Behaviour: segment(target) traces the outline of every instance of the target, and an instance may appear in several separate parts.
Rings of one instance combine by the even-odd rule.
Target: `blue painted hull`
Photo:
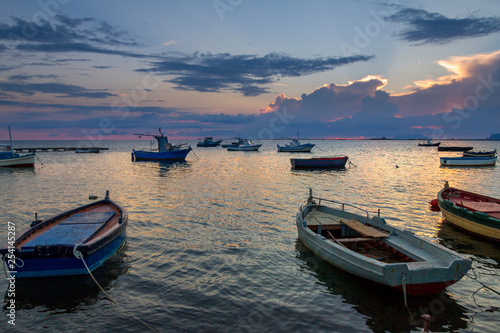
[[[40,259],[23,259],[24,266],[15,268],[16,273],[15,274],[16,278],[25,278],[40,277],[59,276],[82,275],[89,274],[82,261],[82,260],[72,256],[73,257]],[[123,229],[122,233],[112,241],[99,250],[87,257],[84,257],[85,262],[91,271],[92,271],[99,267],[108,259],[118,251],[124,242],[126,237],[126,229]],[[20,261],[16,261],[19,265]]]
[[[157,152],[139,151],[133,150],[132,156],[134,161],[184,161],[189,153],[192,149],[188,147],[187,149],[183,149],[171,151],[163,152]]]

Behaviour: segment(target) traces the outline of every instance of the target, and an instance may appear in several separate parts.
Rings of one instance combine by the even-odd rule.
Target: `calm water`
[[[126,246],[109,262],[94,272],[96,278],[109,295],[127,311],[113,304],[89,277],[54,278],[31,281],[16,280],[16,332],[135,332],[148,331],[130,313],[160,332],[420,332],[421,326],[412,324],[401,294],[375,286],[332,267],[317,258],[299,242],[294,223],[296,209],[312,188],[316,195],[358,205],[375,213],[378,208],[389,223],[415,232],[423,237],[458,251],[473,260],[474,271],[483,283],[500,291],[500,245],[487,243],[462,233],[442,222],[441,213],[430,210],[428,202],[436,196],[446,179],[453,186],[500,198],[500,166],[485,168],[440,168],[439,156],[456,156],[456,152],[439,152],[433,147],[417,147],[417,141],[317,141],[314,156],[341,154],[349,155],[352,165],[346,171],[312,172],[291,170],[289,158],[296,155],[276,152],[276,141],[264,141],[260,152],[229,152],[221,148],[194,148],[186,163],[131,162],[130,155],[132,147],[149,147],[149,140],[103,142],[110,149],[100,154],[76,154],[72,152],[39,152],[35,169],[0,169],[0,200],[1,242],[6,241],[7,221],[15,222],[18,233],[33,220],[35,211],[42,218],[87,203],[90,193],[102,198],[108,189],[112,197],[130,212]],[[433,332],[496,332],[500,324],[500,296],[483,288],[472,278],[467,276],[440,295],[408,298],[408,304],[415,317],[428,312],[434,317],[430,327]],[[448,141],[441,145],[470,145],[478,149],[500,149],[500,142],[476,141]],[[16,146],[72,146],[78,142],[18,142]],[[6,303],[9,299],[5,293],[0,324],[0,331],[13,330],[7,323]],[[0,290],[7,290],[7,280],[0,281]]]

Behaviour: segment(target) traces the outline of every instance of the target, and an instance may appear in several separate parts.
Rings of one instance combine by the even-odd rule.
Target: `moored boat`
[[[469,151],[473,149],[473,147],[469,146],[440,146],[439,148],[438,146],[438,151]]]
[[[496,156],[497,149],[495,149],[491,151],[471,151],[463,152],[463,156],[466,157],[482,157],[480,156],[487,157],[491,157]]]
[[[228,148],[230,146],[238,146],[243,144],[244,143],[243,139],[242,139],[238,137],[233,137],[238,141],[234,141],[229,144],[221,144],[221,147],[226,148]]]
[[[418,143],[418,146],[430,146],[428,147],[433,146],[433,147],[435,146],[439,146],[441,142],[439,142],[433,143],[431,139],[427,139],[426,141],[422,143]]]
[[[22,155],[14,153],[11,134],[10,127],[8,125],[10,144],[0,144],[0,167],[34,167],[35,161],[35,153]]]
[[[291,139],[291,141],[289,144],[285,144],[284,146],[277,145],[277,148],[278,152],[311,152],[312,148],[316,145],[309,143],[301,144],[299,140],[297,139]]]
[[[100,153],[101,151],[101,149],[99,148],[77,148],[79,149],[75,149],[75,153]]]
[[[18,278],[87,274],[100,266],[120,248],[125,240],[128,217],[127,211],[110,199],[107,191],[105,199],[64,212],[44,220],[35,220],[27,230],[18,234],[19,235],[15,240],[9,241],[7,246],[0,249],[0,253],[8,268]]]
[[[323,157],[303,159],[293,158],[290,159],[291,164],[293,169],[340,169],[345,168],[348,158],[347,156],[335,156],[333,157]]]
[[[481,237],[496,241],[500,241],[500,199],[498,199],[475,193],[455,188],[449,186],[447,181],[444,187],[437,195],[438,204],[443,216],[448,222],[462,230]]]
[[[182,148],[183,144],[177,145],[172,145],[169,141],[167,137],[163,135],[160,127],[159,131],[160,135],[138,134],[134,134],[141,136],[152,136],[157,140],[158,148],[159,149],[150,151],[138,150],[133,149],[132,156],[132,161],[184,161],[191,150],[192,150],[190,146],[187,148]]]
[[[471,260],[463,257],[457,253],[442,246],[417,236],[411,232],[402,230],[388,225],[384,219],[377,216],[370,217],[367,211],[348,204],[312,196],[311,191],[309,198],[300,205],[296,217],[296,225],[300,241],[315,254],[330,264],[350,273],[376,283],[415,295],[435,294],[461,279],[472,266]],[[356,213],[350,211],[356,209]]]
[[[496,156],[491,157],[487,156],[473,157],[465,157],[441,157],[440,162],[441,166],[495,166],[497,160]]]
[[[251,140],[249,139],[243,139],[242,142],[244,143],[237,145],[231,145],[227,147],[227,150],[230,151],[258,151],[262,144],[253,144]]]
[[[213,140],[213,137],[206,137],[202,140],[201,140],[197,143],[197,147],[215,147],[220,145],[223,140]]]

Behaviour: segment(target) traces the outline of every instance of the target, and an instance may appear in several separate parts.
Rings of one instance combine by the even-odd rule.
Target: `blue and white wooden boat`
[[[347,156],[335,156],[333,157],[322,157],[305,159],[291,158],[290,161],[293,169],[341,169],[345,168],[348,158]]]
[[[35,161],[35,153],[22,155],[18,154],[13,151],[12,139],[10,130],[10,126],[8,126],[9,134],[10,144],[0,144],[0,167],[34,167]]]
[[[258,151],[262,144],[253,144],[251,140],[249,139],[242,139],[243,143],[239,145],[231,145],[227,147],[227,150],[230,151]]]
[[[33,221],[30,228],[18,234],[16,239],[8,242],[7,246],[0,249],[0,253],[7,265],[8,270],[17,278],[22,278],[87,274],[100,266],[109,258],[116,253],[125,241],[128,216],[127,211],[110,199],[107,191],[105,199],[64,212],[47,219]],[[81,254],[83,258],[78,258],[76,254]]]
[[[191,150],[192,150],[190,146],[187,148],[182,148],[183,144],[177,145],[172,145],[169,141],[167,137],[163,135],[160,127],[159,131],[160,135],[138,134],[134,134],[141,136],[152,136],[157,140],[158,148],[157,150],[148,151],[138,150],[133,149],[132,156],[132,161],[184,161]]]
[[[371,217],[367,211],[351,205],[313,196],[311,190],[309,196],[299,207],[296,217],[296,224],[299,238],[304,245],[319,257],[334,266],[352,274],[376,283],[399,290],[411,295],[420,295],[435,294],[450,285],[460,280],[471,267],[472,261],[440,245],[417,236],[412,232],[399,229],[388,225],[385,220],[379,216]]]
[[[441,166],[462,166],[460,167],[467,166],[495,166],[497,159],[496,154],[495,156],[475,157],[441,157],[440,162]]]
[[[197,143],[197,147],[216,147],[220,145],[223,140],[213,140],[213,137],[206,137],[202,140],[201,140]]]

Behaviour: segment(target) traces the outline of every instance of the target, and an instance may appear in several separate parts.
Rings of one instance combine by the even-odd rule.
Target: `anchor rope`
[[[110,296],[106,292],[97,281],[88,267],[85,261],[81,252],[77,250],[77,247],[82,244],[76,243],[73,249],[73,253],[77,259],[81,259],[90,276],[96,284],[105,295],[110,300],[117,306],[123,310],[132,317],[138,321],[153,332],[158,332],[155,330],[146,323],[144,322],[126,309],[120,305]]]
[[[498,295],[500,295],[500,292],[499,292],[491,287],[488,286],[484,283],[479,280],[475,271],[474,268],[473,269],[471,265],[471,271],[473,272],[474,276],[469,275],[469,273],[466,273],[467,276],[473,280],[474,280],[480,284],[481,284],[481,286],[475,293],[474,291],[473,297],[477,292],[483,288],[485,288],[497,294]]]

